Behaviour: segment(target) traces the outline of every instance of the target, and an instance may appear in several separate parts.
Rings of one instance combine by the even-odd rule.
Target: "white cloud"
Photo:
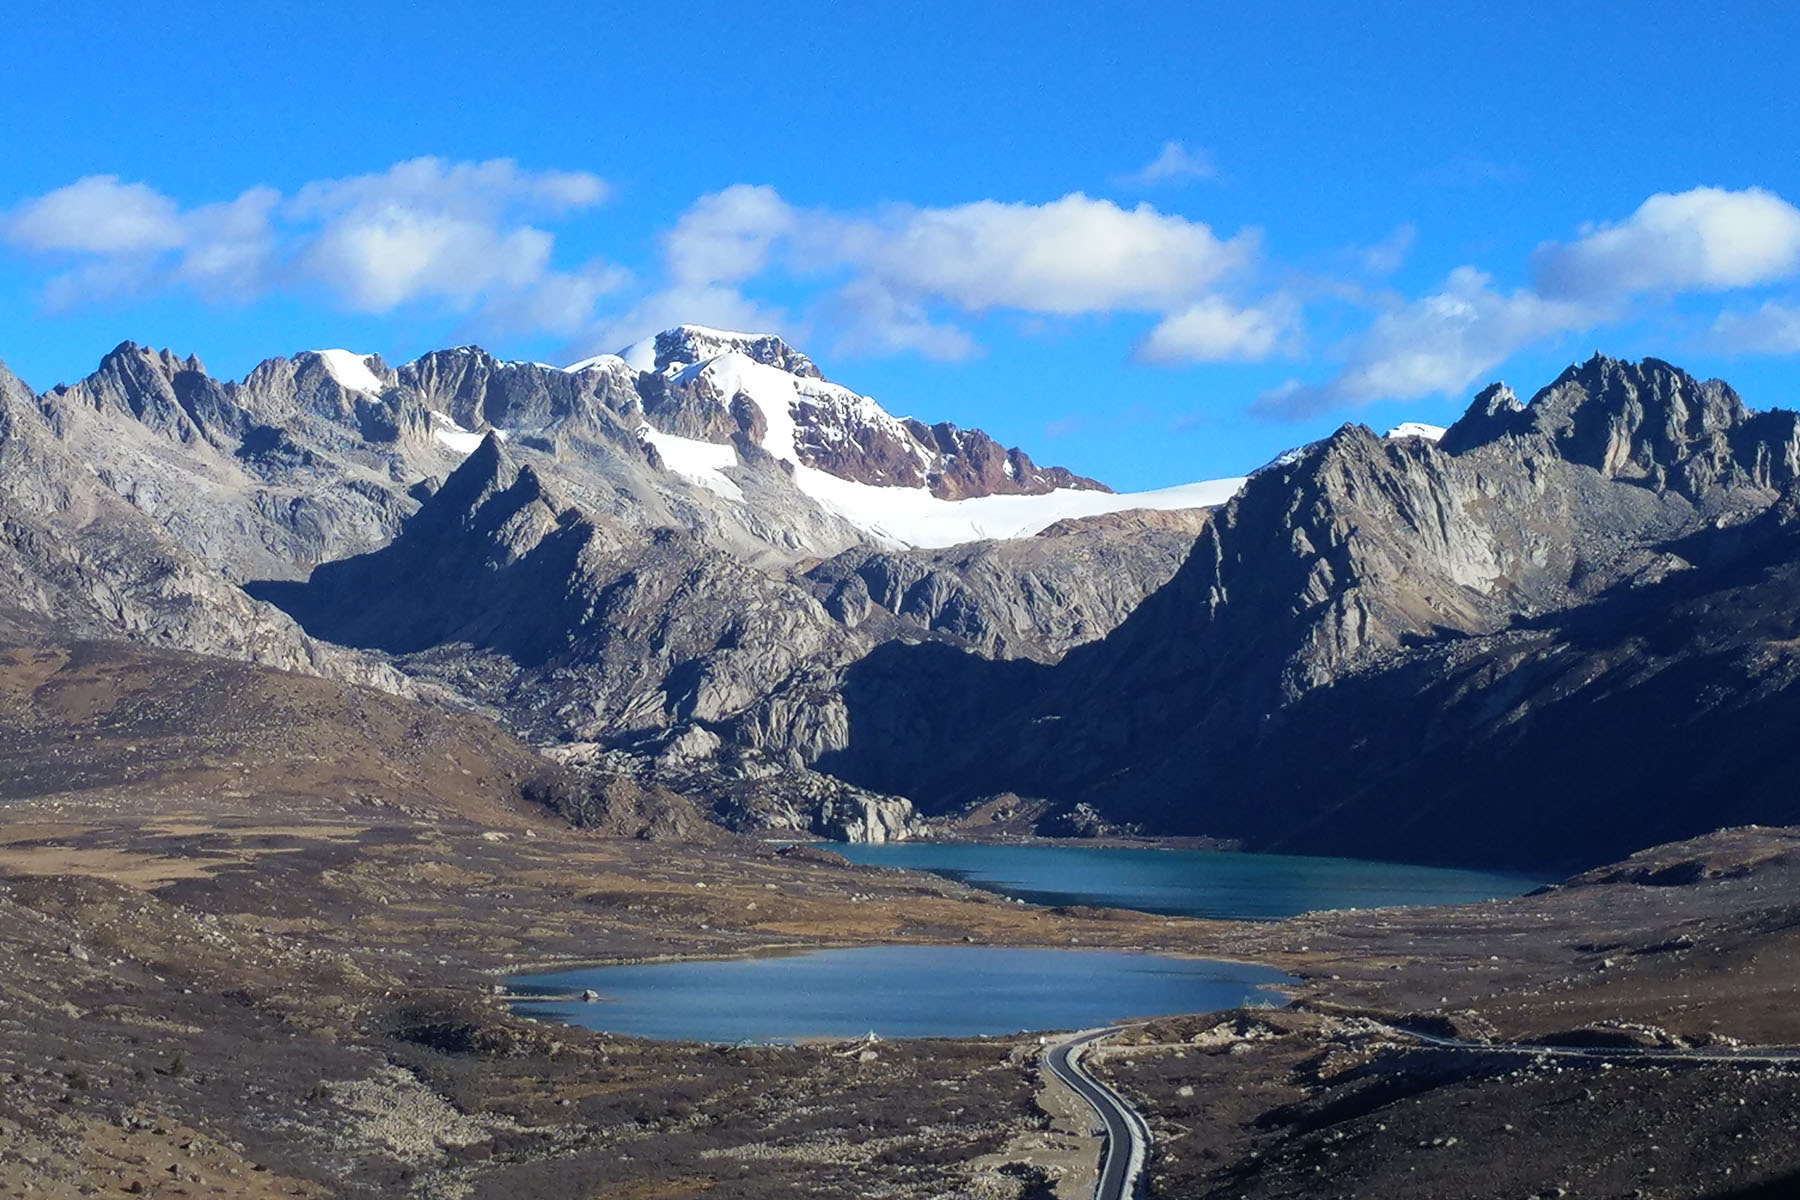
[[[795,233],[799,215],[771,186],[738,184],[701,198],[690,206],[664,238],[664,252],[670,276],[680,286],[740,283],[764,270],[778,241]]]
[[[1249,230],[1221,241],[1208,226],[1142,204],[1130,209],[1074,193],[1041,205],[987,201],[934,209],[896,209],[880,218],[842,224],[824,255],[877,281],[899,296],[946,302],[973,313],[1002,308],[1031,313],[1065,315],[1125,310],[1154,312],[1196,297],[1222,277],[1245,267],[1258,255],[1260,236]]]
[[[1403,266],[1416,240],[1417,231],[1415,226],[1409,223],[1398,227],[1383,240],[1372,245],[1359,248],[1354,254],[1358,264],[1365,273],[1379,277],[1391,275]]]
[[[1157,157],[1136,172],[1118,177],[1117,182],[1127,186],[1152,186],[1180,181],[1215,178],[1218,172],[1209,155],[1203,151],[1187,149],[1181,142],[1172,140],[1164,143]]]
[[[507,158],[476,163],[454,162],[428,156],[397,163],[384,172],[311,182],[303,186],[287,206],[294,218],[322,220],[400,210],[493,221],[514,210],[554,214],[590,207],[603,201],[608,193],[604,181],[587,172],[528,171]]]
[[[1291,382],[1260,397],[1254,410],[1278,418],[1297,418],[1386,399],[1412,399],[1436,393],[1459,393],[1523,348],[1560,335],[1613,324],[1639,310],[1644,298],[1758,286],[1800,273],[1800,210],[1765,189],[1728,190],[1703,187],[1680,193],[1654,194],[1623,222],[1587,226],[1574,242],[1542,244],[1533,256],[1534,287],[1502,292],[1489,276],[1470,266],[1453,271],[1439,291],[1388,311],[1342,349],[1346,365],[1322,385]],[[1722,350],[1800,353],[1800,311],[1769,302],[1755,312],[1721,314],[1711,332],[1710,341]]]
[[[1141,361],[1168,364],[1220,361],[1257,361],[1271,357],[1294,329],[1298,315],[1291,303],[1278,299],[1265,305],[1238,308],[1219,296],[1209,296],[1164,317],[1139,344],[1135,353]]]
[[[571,332],[590,321],[595,300],[623,282],[619,272],[596,262],[571,273],[553,267],[554,236],[525,222],[530,215],[556,216],[598,204],[607,194],[604,182],[587,172],[531,172],[508,160],[458,164],[429,156],[400,163],[383,172],[308,183],[289,199],[270,188],[253,188],[230,201],[183,209],[170,198],[141,183],[123,184],[111,176],[92,177],[28,201],[0,224],[0,236],[25,251],[74,261],[45,287],[45,302],[62,308],[87,300],[185,287],[213,300],[250,301],[273,292],[319,288],[350,311],[383,313],[408,304],[434,304],[459,313],[480,312],[537,329]]]
[[[1749,312],[1723,312],[1714,322],[1709,340],[1717,348],[1730,353],[1742,353],[1783,355],[1800,353],[1800,308],[1770,301]]]
[[[281,197],[273,188],[259,187],[248,190],[232,201],[198,207],[183,218],[186,231],[174,277],[212,299],[249,299],[273,284],[271,276],[278,254],[271,216]]]
[[[1545,298],[1528,289],[1497,290],[1491,277],[1469,266],[1452,271],[1439,291],[1385,313],[1350,345],[1348,361],[1335,377],[1320,386],[1292,382],[1263,395],[1254,406],[1256,412],[1279,419],[1299,419],[1327,411],[1384,400],[1413,399],[1437,393],[1457,394],[1522,348],[1548,337],[1592,327],[1608,319],[1609,311],[1590,304]]]
[[[601,299],[616,293],[630,282],[631,274],[622,268],[598,260],[572,272],[551,271],[521,287],[494,290],[480,306],[484,324],[497,332],[546,332],[567,336],[586,330]]]
[[[368,217],[334,223],[321,230],[295,261],[301,273],[322,283],[355,311],[386,312],[402,304],[426,297],[442,297],[460,309],[490,290],[513,291],[547,277],[554,238],[532,227],[504,230],[479,222],[400,209]]]
[[[832,298],[831,307],[847,327],[839,346],[849,353],[891,354],[909,351],[937,361],[961,361],[975,356],[979,350],[970,334],[946,321],[934,320],[923,303],[898,297],[874,280],[859,279],[843,287]]]
[[[787,314],[744,295],[740,285],[766,270],[774,252],[798,227],[798,213],[770,186],[738,184],[699,198],[661,238],[666,279],[660,288],[643,294],[625,308],[589,325],[566,351],[572,358],[615,351],[656,332],[684,323],[755,332],[774,332],[789,328]]]
[[[526,214],[554,215],[600,203],[606,191],[603,181],[584,173],[525,171],[509,160],[454,164],[433,157],[402,162],[381,173],[308,183],[283,207],[284,218],[312,229],[292,261],[299,274],[321,284],[353,310],[382,313],[415,301],[432,300],[466,312],[487,296],[514,297],[540,288],[578,294],[588,280],[560,275],[550,266],[555,237],[518,220]]]
[[[0,237],[19,248],[38,253],[125,254],[164,251],[181,245],[187,237],[176,202],[141,183],[124,184],[114,175],[89,176],[20,204],[0,222]]]
[[[661,328],[662,319],[717,322],[680,307],[704,298],[713,313],[726,308],[771,316],[741,291],[751,281],[767,277],[832,286],[818,306],[817,322],[840,333],[841,349],[866,353],[911,352],[946,361],[968,358],[979,349],[953,316],[1003,310],[1029,315],[1066,316],[1124,311],[1162,313],[1199,302],[1222,278],[1247,271],[1259,255],[1261,234],[1252,229],[1222,240],[1207,225],[1141,205],[1131,209],[1076,193],[1042,204],[983,201],[934,209],[895,205],[864,215],[794,207],[767,186],[737,185],[699,199],[663,237],[666,283],[623,314],[604,322],[571,350],[613,349]]]
[[[1538,290],[1545,295],[1569,298],[1622,297],[1638,293],[1727,290],[1783,279],[1800,270],[1800,212],[1777,195],[1757,187],[1735,191],[1705,186],[1677,194],[1661,193],[1651,196],[1624,222],[1588,227],[1573,244],[1546,243],[1533,256]]]

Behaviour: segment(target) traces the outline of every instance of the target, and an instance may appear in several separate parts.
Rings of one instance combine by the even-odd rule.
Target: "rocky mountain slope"
[[[1789,534],[1796,463],[1793,413],[1752,414],[1724,384],[1700,382],[1655,359],[1636,364],[1598,358],[1570,370],[1523,407],[1504,389],[1489,389],[1437,445],[1424,438],[1379,439],[1355,426],[1256,476],[1204,531],[1181,571],[1104,640],[1072,651],[1056,665],[986,662],[931,647],[881,646],[849,671],[843,690],[849,738],[819,765],[863,785],[899,791],[937,809],[1003,790],[1077,803],[1163,831],[1236,836],[1259,848],[1538,866],[1585,861],[1732,820],[1780,821],[1800,814],[1780,780],[1799,763],[1768,737],[1791,705],[1791,576],[1800,569],[1800,544]]]
[[[240,382],[214,381],[197,361],[122,345],[88,379],[40,395],[0,378],[0,512],[11,581],[0,601],[86,636],[124,636],[449,699],[499,720],[583,773],[682,789],[733,825],[901,837],[916,819],[1007,792],[1034,799],[1055,828],[1123,824],[1236,838],[1256,847],[1563,867],[1700,831],[1713,819],[1796,820],[1777,781],[1792,764],[1753,733],[1786,714],[1791,577],[1800,574],[1800,416],[1750,410],[1730,388],[1656,361],[1589,360],[1521,404],[1502,384],[1485,389],[1452,428],[1345,429],[1240,480],[1122,496],[975,433],[894,417],[776,338],[685,327],[566,369],[498,360],[472,346],[431,353],[400,367],[337,350],[269,360]],[[1694,780],[1715,780],[1719,795],[1697,801]]]
[[[41,411],[24,385],[0,364],[0,606],[52,624],[66,636],[126,637],[154,645],[176,647],[405,692],[407,683],[393,670],[308,638],[285,613],[249,598],[212,564],[175,537],[168,527],[109,487],[104,470],[58,438],[52,414]],[[179,429],[186,410],[161,411],[148,406],[142,411]],[[204,506],[183,504],[182,511],[198,511]]]
[[[81,526],[116,551],[137,537],[191,566],[204,597],[182,608],[193,628],[158,629],[129,611],[70,626],[92,636],[123,632],[168,645],[364,679],[469,704],[589,768],[678,782],[741,823],[902,834],[910,806],[807,771],[806,759],[842,742],[842,709],[830,701],[843,670],[882,640],[928,638],[999,655],[1048,659],[1105,633],[1174,572],[1200,525],[1183,507],[1228,493],[1234,482],[1125,497],[967,430],[893,417],[872,400],[826,381],[812,361],[774,337],[683,327],[567,369],[499,360],[472,346],[430,353],[393,370],[378,358],[332,349],[265,361],[240,382],[214,380],[197,360],[122,344],[89,377],[36,396],[9,384],[12,453],[34,455],[41,489],[61,483],[107,512]],[[40,589],[10,598],[23,609],[75,621],[81,603]],[[992,531],[1037,537],[941,550]],[[40,539],[57,548],[74,539],[62,529]],[[74,499],[24,505],[67,512]]]

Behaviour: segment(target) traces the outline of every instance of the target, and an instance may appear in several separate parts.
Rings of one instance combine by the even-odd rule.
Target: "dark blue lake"
[[[1223,852],[1046,845],[904,842],[883,844],[832,844],[829,848],[860,864],[930,871],[1007,896],[1041,904],[1122,907],[1166,915],[1237,919],[1276,919],[1316,910],[1461,903],[1522,895],[1544,881],[1521,876],[1346,859]]]
[[[855,1037],[872,1031],[885,1038],[1008,1034],[1027,1030],[1089,1028],[1130,1017],[1217,1010],[1281,999],[1266,986],[1287,981],[1285,974],[1266,967],[1114,951],[922,946],[881,946],[778,956],[584,969],[514,978],[514,993],[576,994],[590,988],[602,996],[598,1002],[521,1000],[515,1007],[526,1015],[641,1037],[716,1042],[797,1040],[812,1037]]]

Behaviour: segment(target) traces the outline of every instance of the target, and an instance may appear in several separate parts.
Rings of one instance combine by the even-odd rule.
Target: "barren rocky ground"
[[[1800,1171],[1800,1076],[1784,1064],[1695,1061],[1680,1055],[1797,1042],[1794,833],[1746,829],[1654,852],[1528,898],[1456,909],[1333,913],[1257,925],[1020,906],[932,877],[886,873],[723,835],[698,843],[580,832],[523,796],[541,760],[479,719],[308,677],[121,646],[21,644],[0,655],[0,765],[0,1196],[1070,1196],[1081,1186],[1081,1117],[1040,1088],[1036,1037],[731,1048],[655,1043],[536,1023],[511,1015],[495,985],[526,966],[875,942],[1101,945],[1257,959],[1301,975],[1295,1008],[1153,1022],[1101,1054],[1098,1066],[1144,1108],[1158,1136],[1150,1187],[1160,1196],[1773,1195]],[[1419,1044],[1406,1029],[1506,1042],[1634,1042],[1664,1046],[1670,1057],[1556,1058]]]

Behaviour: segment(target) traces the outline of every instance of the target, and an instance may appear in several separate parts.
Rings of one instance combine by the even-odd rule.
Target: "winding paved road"
[[[1150,1137],[1146,1122],[1116,1092],[1090,1075],[1079,1062],[1086,1048],[1120,1031],[1120,1026],[1075,1034],[1046,1048],[1043,1061],[1050,1072],[1076,1092],[1101,1118],[1106,1136],[1095,1195],[1096,1200],[1134,1200],[1140,1193],[1141,1178],[1148,1156]],[[1447,1037],[1388,1025],[1393,1035],[1436,1049],[1474,1053],[1616,1061],[1736,1063],[1750,1065],[1790,1065],[1800,1062],[1800,1049],[1788,1047],[1755,1047],[1689,1050],[1655,1047],[1564,1046],[1527,1043],[1491,1043]]]
[[[1100,1116],[1105,1130],[1105,1142],[1095,1195],[1096,1200],[1131,1200],[1139,1194],[1139,1187],[1151,1140],[1146,1123],[1114,1091],[1086,1072],[1079,1062],[1081,1053],[1090,1045],[1120,1031],[1116,1027],[1077,1034],[1048,1048],[1043,1059],[1049,1071],[1079,1094]]]

